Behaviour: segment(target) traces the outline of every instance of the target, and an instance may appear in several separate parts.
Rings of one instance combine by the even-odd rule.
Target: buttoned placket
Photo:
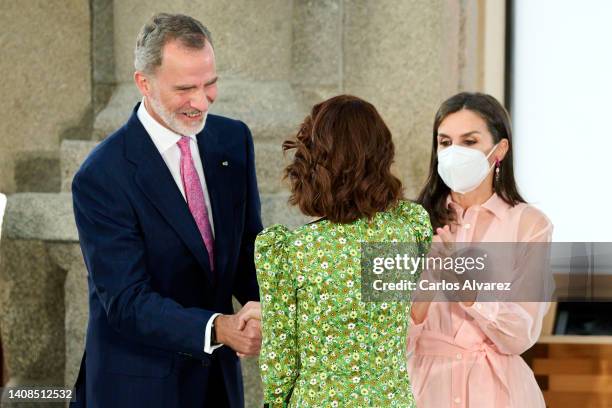
[[[466,368],[464,360],[465,357],[463,353],[458,352],[451,361],[451,391],[452,407],[457,408],[466,407],[466,398],[465,379],[466,374],[465,369]],[[473,206],[464,211],[461,207],[455,204],[457,217],[457,230],[455,236],[456,242],[471,242],[473,237],[475,227],[479,214],[481,210],[481,206]],[[461,317],[460,320],[463,321],[466,317]],[[458,317],[451,315],[451,319]]]
[[[457,221],[456,242],[472,242],[474,231],[479,214],[481,210],[481,206],[474,206],[469,208],[462,214],[459,206],[456,210],[457,217]]]

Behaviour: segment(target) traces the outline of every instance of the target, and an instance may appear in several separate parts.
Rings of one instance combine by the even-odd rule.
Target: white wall
[[[512,88],[511,92],[516,156],[516,171],[519,188],[526,199],[544,211],[555,225],[554,241],[612,241],[612,0],[515,0]]]

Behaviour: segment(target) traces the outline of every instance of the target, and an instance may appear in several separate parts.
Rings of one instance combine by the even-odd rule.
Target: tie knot
[[[180,140],[177,143],[182,153],[186,153],[190,152],[190,144],[189,146],[190,138],[187,136],[182,136]]]

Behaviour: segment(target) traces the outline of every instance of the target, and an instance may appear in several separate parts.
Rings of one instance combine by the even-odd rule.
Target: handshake
[[[217,343],[221,343],[233,349],[239,357],[258,356],[261,348],[262,333],[261,330],[261,307],[259,302],[249,301],[243,307],[240,311],[232,315],[218,315],[214,321],[215,338]]]

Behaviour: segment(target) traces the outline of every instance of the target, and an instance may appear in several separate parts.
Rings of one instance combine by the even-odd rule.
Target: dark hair
[[[179,40],[184,47],[195,49],[201,49],[205,47],[207,40],[212,47],[211,33],[201,22],[194,18],[183,14],[176,14],[160,13],[153,16],[141,29],[138,35],[135,50],[135,56],[134,65],[136,70],[151,74],[162,62],[162,50],[164,45],[171,40]]]
[[[324,217],[333,222],[342,223],[349,223],[363,217],[371,218],[378,212],[384,211],[396,204],[402,197],[402,186],[400,180],[392,174],[390,169],[394,156],[394,146],[390,131],[373,105],[355,96],[340,95],[315,105],[302,124],[296,136],[283,142],[283,151],[295,149],[293,161],[285,168],[285,178],[289,180],[291,187],[290,204],[295,205],[306,215]]]
[[[486,123],[495,144],[507,138],[509,147],[504,159],[500,162],[499,181],[494,183],[494,190],[501,199],[512,206],[525,201],[518,192],[514,176],[513,165],[513,152],[511,123],[509,115],[505,108],[493,97],[487,94],[463,92],[453,96],[442,103],[435,117],[433,128],[432,148],[428,178],[426,184],[420,193],[417,200],[429,213],[433,228],[441,227],[454,221],[454,213],[447,208],[446,200],[450,190],[438,175],[437,146],[438,148],[437,135],[439,126],[448,115],[466,109],[480,116]]]

